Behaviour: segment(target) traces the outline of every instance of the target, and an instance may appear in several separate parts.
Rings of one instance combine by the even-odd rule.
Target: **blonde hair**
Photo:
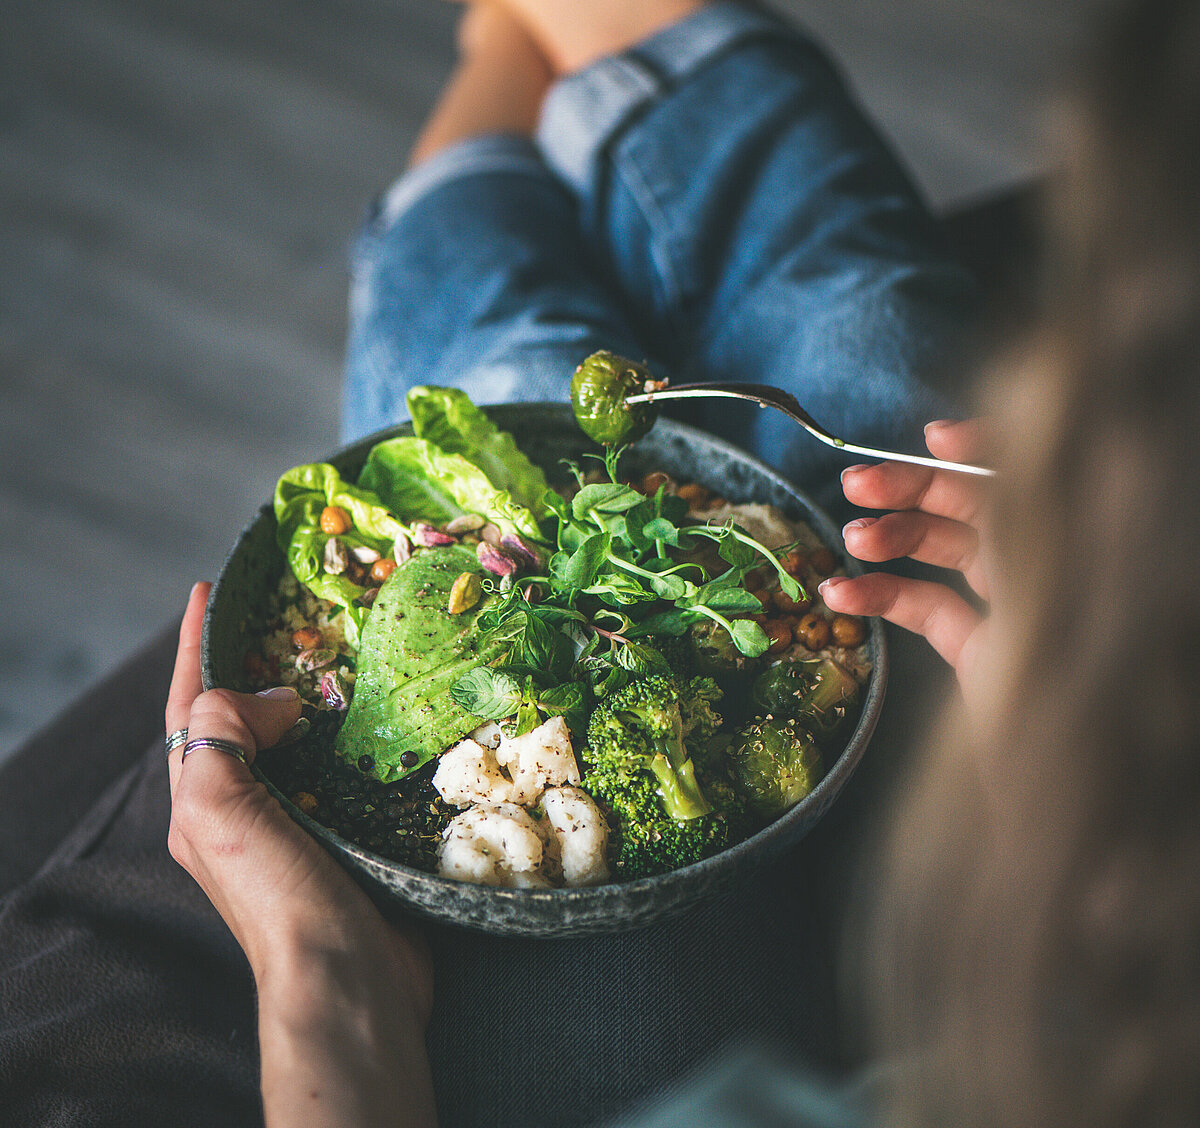
[[[902,1125],[1174,1126],[1200,1124],[1200,4],[1156,1],[1130,7],[1114,21],[1086,76],[1072,116],[1071,148],[1049,213],[1043,323],[990,392],[1002,470],[991,520],[998,573],[983,702],[970,719],[947,717],[894,821],[882,859],[886,891],[873,912],[873,977],[881,1045],[925,1055],[897,1091],[892,1122]]]

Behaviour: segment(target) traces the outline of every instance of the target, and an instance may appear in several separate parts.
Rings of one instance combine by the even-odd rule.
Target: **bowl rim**
[[[823,815],[861,759],[877,725],[888,680],[889,664],[883,620],[873,617],[868,620],[872,667],[858,721],[835,761],[813,790],[785,813],[744,840],[698,862],[660,875],[583,887],[527,888],[492,886],[460,881],[383,857],[344,838],[296,807],[253,762],[250,770],[280,802],[289,815],[317,839],[354,858],[370,872],[391,872],[444,891],[452,898],[481,897],[519,909],[534,904],[554,905],[585,904],[594,909],[606,901],[623,902],[628,892],[647,892],[685,877],[700,882],[707,877],[748,864],[752,856],[772,856],[789,843],[794,825],[810,819],[814,823]],[[666,430],[686,442],[695,438],[749,468],[797,501],[806,514],[801,518],[835,551],[848,575],[863,575],[862,564],[845,553],[842,536],[827,513],[804,491],[760,459],[735,444],[693,425],[662,417],[655,423],[655,430]],[[273,518],[273,505],[266,503],[246,525],[226,555],[206,604],[201,641],[203,689],[218,688],[212,661],[212,623],[225,578],[233,560],[260,520]],[[363,461],[372,446],[387,439],[413,433],[410,420],[354,440],[321,460],[339,466]],[[523,401],[478,406],[492,418],[537,411],[570,413],[570,404],[553,401]],[[511,430],[512,424],[496,418],[498,426]]]

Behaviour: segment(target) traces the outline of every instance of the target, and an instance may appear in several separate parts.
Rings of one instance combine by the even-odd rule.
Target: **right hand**
[[[876,563],[904,557],[961,572],[972,590],[985,600],[990,596],[985,553],[981,549],[981,517],[986,497],[986,482],[971,475],[886,461],[878,465],[850,467],[842,473],[843,492],[849,501],[864,508],[892,510],[881,517],[864,517],[849,522],[843,530],[847,550],[860,560]],[[835,612],[861,616],[880,616],[925,638],[953,668],[963,689],[967,691],[986,631],[987,618],[947,586],[874,571],[860,577],[830,577],[818,587],[828,607]],[[926,425],[926,443],[933,456],[954,461],[974,461],[982,448],[982,427],[978,421],[957,422],[939,421]]]

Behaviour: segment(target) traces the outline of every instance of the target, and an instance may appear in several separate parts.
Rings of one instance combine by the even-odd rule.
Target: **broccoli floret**
[[[603,701],[593,712],[588,728],[589,760],[598,767],[630,777],[640,772],[650,772],[656,780],[667,814],[674,819],[685,820],[700,817],[711,810],[695,777],[694,768],[684,743],[684,726],[679,703],[679,692],[672,679],[658,675],[635,680]]]
[[[684,685],[697,673],[692,648],[686,637],[661,634],[648,636],[646,640],[665,660],[672,676],[678,685]]]
[[[685,743],[695,740],[705,740],[715,734],[721,727],[724,718],[712,707],[723,699],[724,692],[711,677],[693,677],[683,684],[678,697]]]
[[[610,840],[610,864],[616,878],[629,880],[661,874],[697,862],[718,852],[731,843],[734,822],[724,810],[716,810],[697,818],[678,820],[667,815],[654,777],[642,771],[633,777],[592,768],[584,778],[583,785],[610,814],[615,831]],[[725,799],[723,786],[718,789],[718,797]]]
[[[690,678],[681,689],[669,678],[659,675],[637,680],[611,695],[594,710],[589,726],[583,787],[605,808],[612,821],[611,865],[618,878],[631,879],[667,872],[711,856],[745,836],[752,824],[743,801],[728,775],[727,762],[711,737],[723,722],[712,706],[721,699],[722,691],[710,678]]]

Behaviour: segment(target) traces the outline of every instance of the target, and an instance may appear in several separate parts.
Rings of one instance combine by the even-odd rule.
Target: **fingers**
[[[963,421],[943,420],[931,421],[924,429],[924,437],[930,453],[936,457],[950,461],[974,463],[986,459],[986,445],[984,428],[981,422],[976,419]]]
[[[966,524],[916,511],[900,511],[877,517],[863,517],[850,522],[842,529],[847,550],[858,559],[875,563],[908,557],[927,564],[961,572],[977,593],[987,598],[987,580],[979,561],[979,535],[975,529]]]
[[[835,612],[865,617],[878,615],[903,628],[925,637],[933,647],[956,671],[962,680],[965,649],[982,622],[981,615],[949,588],[939,584],[902,578],[876,571],[860,577],[831,577],[819,584],[819,590],[828,607]]]
[[[165,714],[166,732],[170,733],[186,725],[191,704],[202,691],[200,650],[203,619],[211,583],[198,583],[193,586],[181,624],[179,642],[173,676],[168,695]]]
[[[298,693],[289,687],[277,687],[258,695],[242,694],[223,689],[211,690],[201,694],[192,702],[187,722],[189,741],[204,737],[228,741],[245,750],[248,762],[252,762],[257,751],[276,744],[300,716],[301,704]],[[168,759],[173,798],[184,772],[203,777],[207,795],[219,802],[222,787],[246,781],[248,769],[235,758],[217,749],[202,748],[192,752],[184,763],[183,748],[173,752]]]

